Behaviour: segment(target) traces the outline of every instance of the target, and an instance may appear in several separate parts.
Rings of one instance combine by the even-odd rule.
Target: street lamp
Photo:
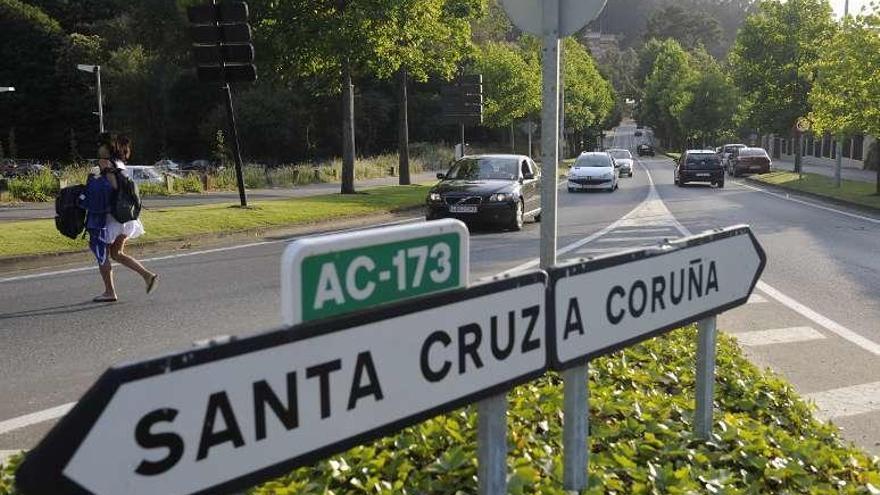
[[[9,92],[14,92],[16,91],[15,87],[0,87],[0,93]]]
[[[92,65],[78,64],[76,69],[86,72],[96,74],[98,109],[97,115],[99,116],[99,134],[104,132],[103,106],[102,101],[101,78],[100,75],[101,65]]]

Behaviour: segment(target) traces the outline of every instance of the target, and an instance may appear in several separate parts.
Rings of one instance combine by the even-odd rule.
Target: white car
[[[153,166],[158,169],[163,170],[171,171],[172,172],[176,172],[180,170],[180,165],[172,160],[167,159],[163,159],[156,162]]]
[[[633,176],[633,157],[630,151],[625,149],[611,149],[607,151],[613,158],[615,165],[618,170],[618,175],[621,177],[626,176],[632,178]]]
[[[164,176],[152,166],[132,165],[127,165],[124,172],[137,184],[149,183],[164,184]]]
[[[606,152],[584,152],[577,159],[568,174],[568,192],[574,192],[580,190],[605,190],[613,193],[618,187],[618,176],[611,155]]]

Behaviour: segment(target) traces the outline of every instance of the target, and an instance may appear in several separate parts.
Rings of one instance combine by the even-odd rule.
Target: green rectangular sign
[[[338,234],[305,239],[292,243],[285,253],[282,269],[282,310],[285,323],[290,325],[322,319],[423,295],[467,286],[468,262],[468,233],[465,225],[453,219],[432,222],[374,229],[346,234]]]

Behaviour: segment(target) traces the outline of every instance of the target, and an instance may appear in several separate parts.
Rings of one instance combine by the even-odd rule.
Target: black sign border
[[[274,330],[215,346],[174,353],[153,359],[116,366],[105,371],[68,414],[62,418],[26,457],[16,473],[16,482],[19,489],[25,494],[91,494],[87,489],[63,475],[63,471],[98,420],[117,390],[126,383],[162,374],[341,331],[395,317],[403,316],[475,298],[537,284],[547,288],[548,276],[544,271],[537,270],[521,275],[498,279],[463,289],[411,299],[365,311]],[[231,492],[252,487],[264,481],[282,476],[299,467],[305,466],[373,440],[393,434],[404,428],[498,394],[544,375],[548,369],[549,348],[552,338],[548,328],[544,328],[544,359],[541,368],[493,386],[299,456],[201,490],[193,494],[207,494]],[[548,322],[552,307],[545,306],[544,325]]]
[[[748,225],[737,225],[696,235],[669,242],[671,249],[641,248],[588,260],[581,260],[557,266],[549,270],[550,282],[546,304],[550,309],[546,312],[548,319],[547,324],[549,361],[550,370],[561,371],[586,364],[594,358],[609,354],[708,317],[715,315],[746,303],[766,267],[767,258],[764,250]],[[758,255],[760,263],[746,296],[739,299],[624,341],[563,362],[558,357],[558,347],[556,327],[557,316],[555,311],[556,287],[558,282],[565,278],[639,261],[671,254],[717,241],[744,235],[748,235]]]

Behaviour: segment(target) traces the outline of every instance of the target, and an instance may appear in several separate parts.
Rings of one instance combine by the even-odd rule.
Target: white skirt
[[[123,224],[117,221],[109,212],[106,216],[106,226],[105,243],[112,244],[120,235],[124,235],[129,239],[134,239],[144,234],[145,230],[140,220],[138,219],[126,222]]]

